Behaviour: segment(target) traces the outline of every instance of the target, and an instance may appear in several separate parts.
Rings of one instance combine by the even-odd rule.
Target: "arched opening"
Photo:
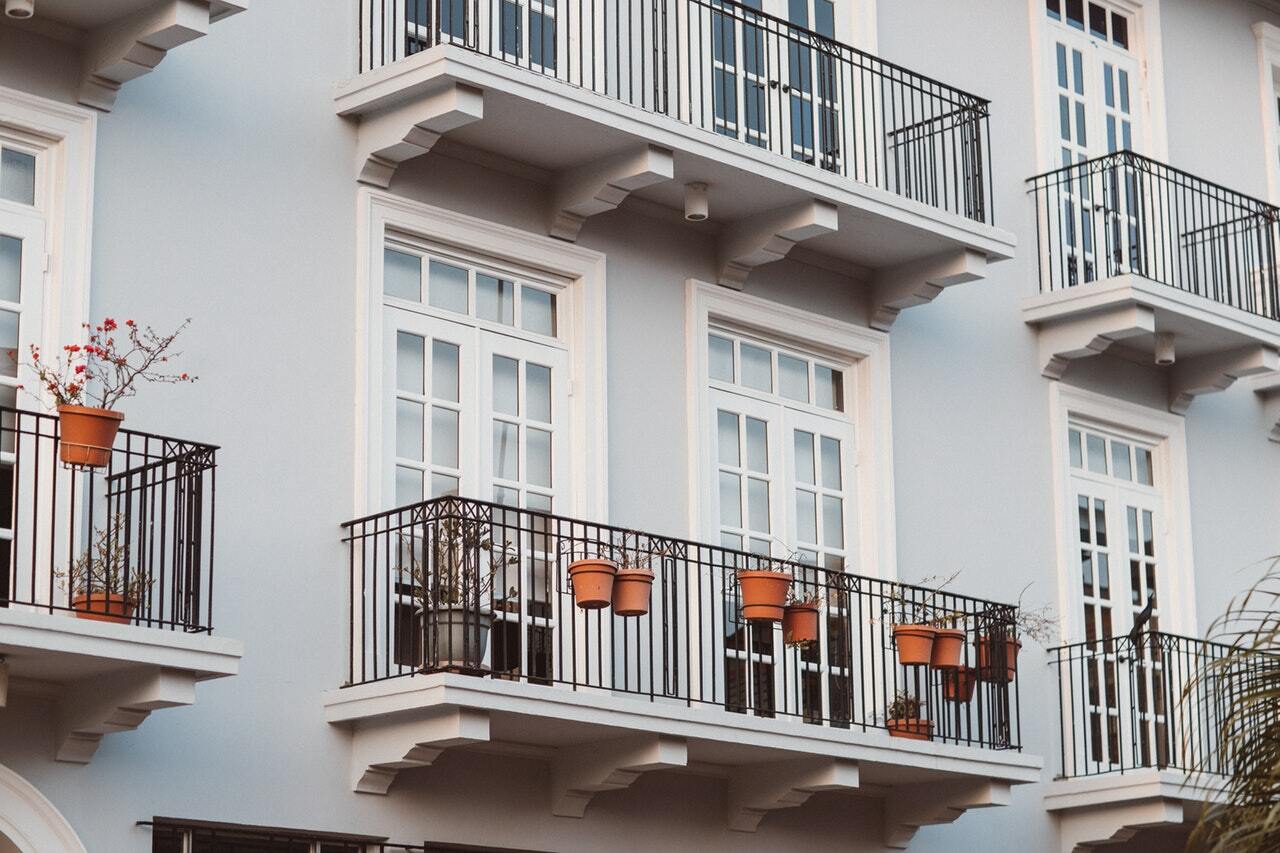
[[[85,848],[70,825],[53,804],[33,786],[12,770],[0,764],[0,853],[86,853]]]

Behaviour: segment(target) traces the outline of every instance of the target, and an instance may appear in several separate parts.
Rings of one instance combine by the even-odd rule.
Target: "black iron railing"
[[[989,102],[841,43],[826,35],[728,0],[584,0],[517,3],[512,0],[360,0],[360,72],[376,69],[440,44],[454,45],[679,121],[980,222],[992,223],[989,127]],[[830,34],[829,22],[815,21],[811,25]]]
[[[136,825],[150,828],[152,833],[152,853],[186,853],[190,851],[214,853],[225,851],[300,853],[424,853],[428,849],[423,845],[392,843],[382,837],[262,826],[254,826],[208,821],[156,817],[151,820],[138,821]]]
[[[1223,725],[1233,704],[1265,663],[1261,655],[1242,665],[1222,666],[1233,649],[1223,644],[1159,632],[1145,632],[1132,637],[1117,637],[1065,646],[1050,651],[1050,661],[1059,675],[1062,776],[1067,778],[1151,768],[1229,775],[1234,757],[1223,748]]]
[[[1280,208],[1217,185],[1127,150],[1030,178],[1036,208],[1041,292],[1050,292],[1123,274],[1138,275],[1264,317],[1280,320],[1280,294],[1277,264],[1277,224],[1280,220]]]
[[[77,470],[60,461],[59,417],[0,406],[0,607],[47,612],[82,613],[93,608],[83,593],[118,593],[128,600],[127,606],[114,602],[105,608],[109,615],[124,616],[133,624],[194,632],[211,632],[214,534],[215,446],[123,429],[118,434],[107,467]]]
[[[919,717],[933,722],[933,739],[1000,749],[1020,748],[1014,606],[788,562],[796,596],[821,599],[817,643],[788,646],[778,625],[745,621],[736,570],[762,566],[760,557],[724,548],[467,499],[440,498],[346,523],[351,582],[350,685],[439,670],[573,689],[593,688],[641,699],[705,706],[845,728],[884,728],[889,703],[902,691],[923,704]],[[624,618],[611,609],[585,610],[576,606],[567,567],[576,559],[622,552],[655,574],[647,615]],[[960,670],[898,665],[892,623],[913,620],[923,612],[965,633]]]

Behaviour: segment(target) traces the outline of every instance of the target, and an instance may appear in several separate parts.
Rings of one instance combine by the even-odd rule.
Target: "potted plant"
[[[779,559],[762,557],[758,560],[763,567],[755,569],[740,569],[736,571],[736,578],[741,589],[742,615],[747,621],[768,622],[777,622],[782,620],[786,603],[792,580],[792,575],[787,557]]]
[[[654,560],[660,560],[670,551],[666,545],[649,541],[643,550],[639,547],[618,549],[617,571],[613,583],[611,600],[614,614],[624,617],[639,617],[649,614],[651,593],[655,577],[652,565]]]
[[[792,647],[802,647],[817,642],[819,638],[819,627],[822,598],[816,594],[798,594],[793,586],[789,591],[782,619],[784,643]]]
[[[567,569],[576,605],[581,609],[592,610],[608,607],[612,604],[614,583],[620,566],[612,557],[614,550],[610,545],[598,545],[598,550],[595,556],[586,556],[572,561]]]
[[[45,358],[36,344],[30,347],[30,368],[53,402],[59,416],[59,454],[62,461],[72,467],[95,468],[106,466],[110,460],[112,446],[124,416],[114,408],[122,400],[136,393],[136,383],[140,380],[150,383],[174,383],[195,381],[188,373],[167,373],[166,364],[178,354],[169,352],[177,337],[190,323],[189,318],[171,333],[163,335],[127,319],[122,327],[109,317],[97,325],[85,324],[86,343],[65,345],[62,355],[51,361]]]
[[[975,642],[979,678],[985,682],[1003,684],[1013,681],[1017,673],[1017,658],[1022,647],[1021,636],[1043,644],[1051,639],[1057,627],[1057,621],[1048,605],[1033,607],[1026,606],[1023,601],[1030,583],[1020,593],[1017,605],[1005,619],[996,620],[986,628],[978,632]]]
[[[933,577],[923,579],[920,584],[928,587],[922,597],[913,586],[909,591],[906,585],[899,583],[889,583],[885,593],[885,610],[893,621],[891,632],[897,652],[898,662],[904,666],[923,666],[932,664],[933,648],[938,631],[935,623],[935,602],[942,590],[958,576],[958,572],[944,579]]]
[[[967,703],[972,699],[978,678],[978,671],[975,667],[961,666],[953,669],[947,669],[942,672],[943,695],[944,700],[959,703]]]
[[[885,710],[885,724],[891,736],[901,738],[917,740],[931,740],[933,726],[932,722],[920,717],[922,705],[921,701],[904,690],[898,690],[893,700]]]
[[[129,624],[137,607],[154,583],[150,574],[130,565],[129,552],[125,545],[125,524],[123,516],[116,513],[105,527],[94,531],[91,542],[84,553],[73,559],[66,570],[57,572],[61,587],[70,593],[71,607],[77,618],[121,624]]]
[[[963,626],[968,617],[963,611],[951,611],[935,615],[932,620],[935,633],[929,662],[932,667],[944,670],[951,670],[960,667],[966,636]]]

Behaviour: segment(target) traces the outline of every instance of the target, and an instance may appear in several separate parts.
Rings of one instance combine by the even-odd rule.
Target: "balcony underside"
[[[1045,809],[1056,815],[1059,824],[1062,853],[1084,853],[1095,850],[1122,853],[1156,850],[1179,850],[1183,848],[1206,802],[1218,801],[1220,780],[1203,776],[1189,776],[1184,771],[1141,768],[1124,772],[1056,781],[1050,784],[1044,798]]]
[[[547,232],[573,240],[587,217],[615,209],[629,197],[683,212],[685,183],[707,183],[711,224],[700,226],[719,235],[719,283],[740,288],[753,267],[783,258],[796,246],[868,286],[876,325],[886,329],[901,309],[930,301],[943,287],[984,277],[986,262],[1009,258],[1016,242],[1011,234],[898,194],[880,189],[626,103],[445,43],[362,75],[338,88],[337,113],[359,119],[357,173],[362,181],[386,187],[400,162],[427,153],[444,137],[444,151],[469,152],[474,158],[514,161],[548,182]]]
[[[1012,751],[1003,752],[890,738],[884,731],[836,728],[729,713],[717,708],[690,707],[681,702],[642,701],[592,689],[576,691],[510,681],[441,673],[389,679],[328,692],[325,699],[326,720],[352,730],[352,786],[359,793],[386,794],[400,771],[425,769],[446,749],[478,750],[543,758],[551,764],[553,814],[581,818],[597,793],[624,789],[644,772],[695,773],[726,778],[727,828],[751,832],[771,810],[796,807],[817,791],[846,791],[855,796],[886,798],[885,844],[902,849],[920,826],[955,821],[966,809],[1007,804],[1011,786],[1038,780],[1041,760]]]
[[[1171,334],[1176,362],[1160,368],[1167,378],[1170,411],[1184,414],[1196,396],[1225,389],[1241,378],[1275,374],[1280,368],[1280,323],[1137,275],[1127,274],[1033,296],[1023,302],[1024,320],[1038,330],[1042,373],[1050,378],[1061,379],[1072,362],[1104,353],[1141,364],[1155,364],[1157,334]]]
[[[33,699],[50,700],[57,704],[56,759],[74,763],[89,763],[104,734],[136,729],[153,710],[194,704],[196,682],[237,674],[242,644],[232,639],[133,625],[124,625],[79,619],[66,612],[42,612],[20,604],[0,609],[0,654],[9,669],[8,707]]]

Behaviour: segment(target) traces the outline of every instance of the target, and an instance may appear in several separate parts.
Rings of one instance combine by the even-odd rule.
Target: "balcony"
[[[208,34],[211,25],[248,8],[249,0],[97,0],[34,0],[34,15],[24,19],[0,17],[0,43],[8,30],[34,34],[72,45],[77,55],[81,81],[78,102],[106,112],[113,108],[120,89],[126,83],[152,71],[165,57],[168,51]],[[63,51],[52,51],[49,56],[58,56]]]
[[[1024,301],[1024,319],[1038,330],[1042,371],[1047,377],[1060,379],[1074,361],[1102,354],[1155,367],[1167,382],[1169,410],[1184,414],[1196,396],[1225,389],[1239,378],[1271,374],[1280,369],[1280,270],[1277,266],[1277,231],[1280,209],[1133,153],[1126,150],[1029,179],[1035,202],[1039,256],[1040,294]]]
[[[871,293],[875,326],[887,329],[900,310],[930,301],[946,286],[984,277],[986,261],[1010,257],[1015,238],[993,227],[988,102],[798,26],[726,0],[594,1],[557,5],[554,16],[479,0],[362,0],[359,76],[337,87],[336,112],[357,121],[359,180],[386,188],[401,163],[434,150],[472,149],[522,164],[548,183],[547,232],[574,241],[587,218],[613,210],[633,196],[676,211],[685,210],[687,184],[705,184],[718,240],[719,283],[741,288],[753,268],[785,257],[798,244],[847,268]]]
[[[1045,797],[1046,808],[1059,815],[1064,850],[1089,850],[1128,841],[1135,849],[1181,849],[1205,803],[1219,800],[1224,775],[1230,772],[1232,759],[1219,742],[1223,716],[1248,673],[1239,671],[1200,680],[1207,667],[1226,656],[1231,647],[1207,641],[1153,631],[1071,645],[1051,650],[1049,659],[1059,678],[1060,771]]]
[[[4,407],[0,409],[0,607],[0,674],[8,678],[7,690],[0,690],[0,704],[13,709],[25,703],[52,702],[56,705],[55,757],[62,762],[89,763],[104,734],[137,728],[153,710],[193,704],[197,682],[236,674],[241,650],[238,641],[212,637],[214,446],[121,429],[106,468],[72,470],[60,461],[59,419],[53,416]],[[100,599],[105,592],[127,592],[133,607],[117,602],[94,614],[82,595],[87,589]]]
[[[798,806],[817,791],[848,791],[875,798],[897,791],[885,804],[885,843],[900,848],[921,825],[953,821],[967,808],[1007,803],[1011,785],[1038,780],[1040,759],[1021,755],[1016,659],[1005,654],[1013,648],[1015,607],[788,562],[796,596],[822,599],[814,624],[817,642],[788,645],[777,624],[745,621],[736,569],[757,567],[761,558],[728,549],[471,500],[444,497],[345,524],[351,579],[349,683],[325,696],[326,719],[352,731],[353,789],[385,795],[400,773],[426,767],[447,750],[508,750],[544,757],[551,765],[554,815],[581,818],[596,794],[627,787],[643,773],[711,773],[727,778],[728,829],[753,832],[771,810]],[[615,610],[578,608],[567,570],[573,560],[620,550],[655,573],[646,614],[625,616]],[[966,633],[960,671],[898,665],[890,624],[926,606]],[[887,706],[901,690],[923,703],[919,718],[932,721],[931,738],[914,741],[888,735]],[[459,558],[484,569],[459,571]],[[978,661],[979,636],[991,651]]]

